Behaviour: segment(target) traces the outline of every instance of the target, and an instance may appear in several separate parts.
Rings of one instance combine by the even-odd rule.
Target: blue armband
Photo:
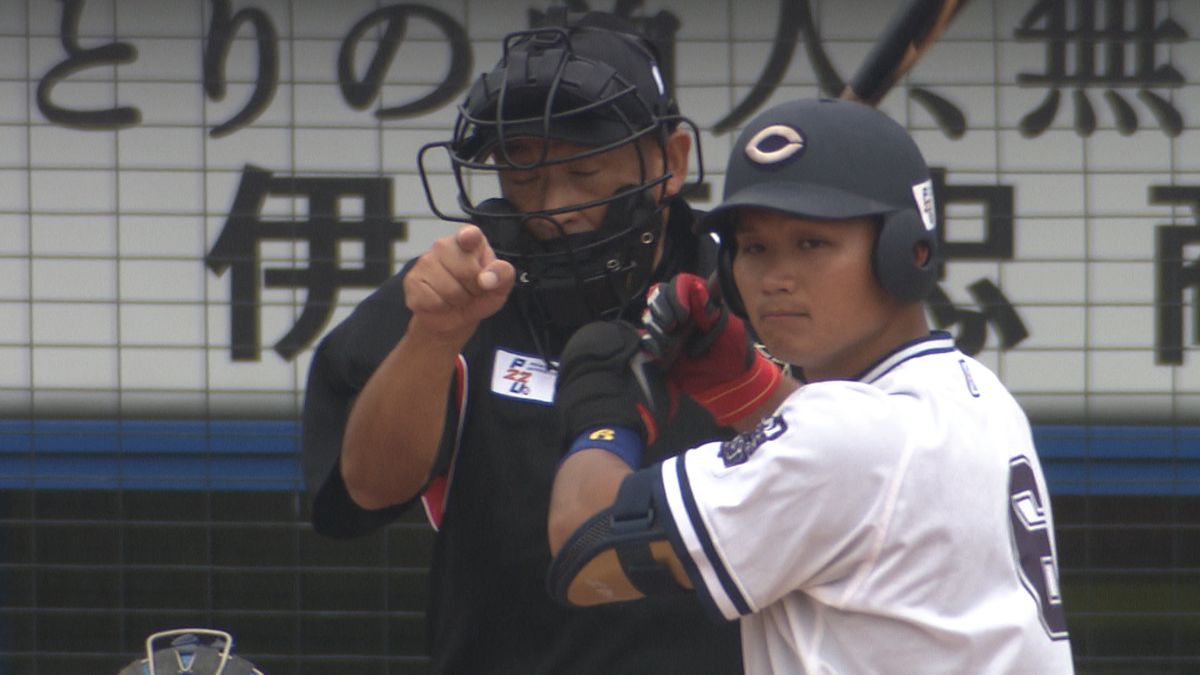
[[[579,451],[590,448],[596,448],[605,450],[617,456],[635,470],[640,468],[644,448],[644,444],[640,436],[632,430],[625,427],[596,427],[580,434],[563,457],[564,460]]]

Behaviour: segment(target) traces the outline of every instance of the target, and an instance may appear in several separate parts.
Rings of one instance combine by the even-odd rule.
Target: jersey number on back
[[[1040,490],[1032,466],[1026,457],[1018,456],[1010,461],[1009,491],[1011,528],[1017,555],[1018,568],[1022,582],[1038,604],[1043,625],[1052,639],[1065,639],[1068,635],[1065,614],[1058,581],[1057,567],[1046,510],[1047,498]]]

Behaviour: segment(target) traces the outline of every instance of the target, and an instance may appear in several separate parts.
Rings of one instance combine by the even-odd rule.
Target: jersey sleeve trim
[[[901,345],[885,356],[854,379],[866,383],[874,383],[898,367],[906,361],[928,355],[951,352],[957,350],[953,338],[946,331],[933,331],[927,336]]]
[[[698,595],[712,615],[731,620],[749,614],[753,611],[751,604],[736,583],[725,565],[705,524],[687,476],[685,455],[665,460],[662,467],[662,488],[671,516],[665,523],[670,541],[694,585]]]
[[[454,423],[455,434],[453,442],[448,451],[449,455],[448,467],[445,472],[432,477],[420,497],[428,521],[435,530],[439,530],[443,521],[456,459],[461,442],[467,417],[468,389],[468,365],[464,355],[458,354],[455,366],[452,408],[451,412],[456,416]]]

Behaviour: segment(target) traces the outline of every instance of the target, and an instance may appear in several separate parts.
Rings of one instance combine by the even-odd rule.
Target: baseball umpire
[[[651,45],[615,15],[592,12],[549,27],[509,34],[499,63],[473,85],[461,107],[451,140],[421,150],[422,177],[434,181],[425,160],[445,150],[459,191],[454,210],[439,203],[427,182],[433,212],[453,219],[460,209],[471,223],[437,242],[364,301],[320,343],[310,370],[303,413],[305,471],[315,529],[333,537],[352,537],[376,530],[421,501],[436,528],[426,624],[433,669],[436,673],[631,673],[729,673],[742,671],[737,626],[712,624],[690,598],[666,598],[643,604],[581,611],[554,602],[546,593],[544,579],[551,559],[545,528],[550,489],[564,433],[552,404],[560,352],[575,329],[597,318],[639,317],[649,285],[686,272],[709,274],[717,258],[715,241],[694,235],[695,216],[680,196],[687,180],[696,127],[680,115]],[[648,450],[647,460],[661,456],[657,448],[679,448],[731,433],[696,403],[684,403],[678,412],[681,423]]]
[[[1069,673],[1074,669],[1059,585],[1050,503],[1026,416],[998,378],[979,362],[957,350],[949,333],[929,331],[922,301],[935,282],[936,221],[929,173],[917,146],[901,126],[874,108],[842,100],[801,100],[778,105],[757,116],[739,136],[729,161],[723,200],[701,223],[722,236],[718,269],[726,306],[716,305],[702,280],[685,274],[653,289],[641,336],[632,324],[594,323],[578,331],[564,351],[558,403],[573,442],[556,478],[549,521],[551,547],[557,554],[548,580],[552,594],[573,605],[593,605],[693,590],[695,598],[718,619],[741,619],[745,666],[748,673]],[[650,468],[640,468],[642,440],[673,424],[667,401],[682,390],[746,432],[726,442],[704,443]],[[797,381],[773,377],[751,347],[744,318],[773,355],[792,365]],[[646,352],[671,355],[663,379]]]

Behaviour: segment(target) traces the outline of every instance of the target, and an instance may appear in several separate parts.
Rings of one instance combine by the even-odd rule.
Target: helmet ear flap
[[[733,314],[747,321],[748,316],[734,280],[732,270],[732,265],[735,249],[734,236],[731,231],[725,231],[722,235],[717,258],[717,271],[718,285],[724,302]]]
[[[936,265],[934,259],[936,251],[935,232],[927,229],[921,217],[915,210],[907,209],[885,214],[873,258],[873,263],[876,276],[883,288],[892,295],[906,302],[918,302],[925,299],[932,290],[936,280]],[[925,242],[930,254],[923,265],[918,265],[914,257],[916,246]]]

